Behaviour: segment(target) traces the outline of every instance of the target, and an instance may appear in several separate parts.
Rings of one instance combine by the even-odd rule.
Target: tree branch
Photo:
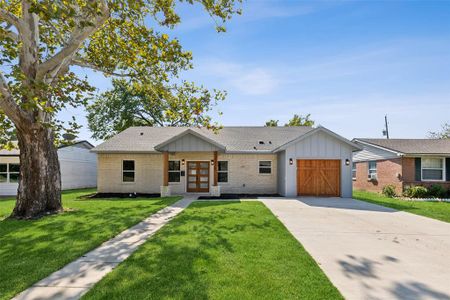
[[[69,40],[63,48],[51,58],[44,62],[39,66],[37,78],[42,79],[46,77],[51,81],[48,75],[51,77],[58,74],[61,68],[66,68],[71,62],[73,57],[85,40],[99,28],[100,28],[109,17],[110,13],[106,0],[100,1],[101,13],[94,18],[92,26],[84,26],[86,27],[79,26],[74,29]],[[84,21],[90,21],[89,19]]]
[[[23,122],[22,121],[27,118],[24,112],[14,100],[13,98],[7,82],[2,72],[0,72],[0,108],[4,111],[7,116],[16,126],[20,126]]]
[[[94,70],[99,71],[108,75],[122,77],[129,77],[132,75],[130,74],[126,74],[113,72],[94,65],[85,61],[81,58],[73,58],[69,64],[70,65],[74,65],[86,68],[89,68]]]
[[[19,32],[20,31],[21,31],[23,24],[22,20],[10,12],[4,9],[0,8],[0,19],[2,19],[9,24],[15,26]]]
[[[6,30],[5,32],[7,37],[8,37],[14,41],[17,42],[19,41],[19,37],[17,33],[16,35],[16,33],[9,30]]]

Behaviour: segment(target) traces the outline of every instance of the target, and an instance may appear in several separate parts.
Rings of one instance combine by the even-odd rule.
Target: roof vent
[[[140,132],[140,136],[143,136],[145,134],[142,132]]]
[[[255,149],[253,150],[257,150],[256,146],[252,147]]]
[[[270,142],[269,140],[269,144],[272,144],[271,140]]]
[[[261,145],[265,144],[264,143],[264,141],[260,140],[259,143]]]

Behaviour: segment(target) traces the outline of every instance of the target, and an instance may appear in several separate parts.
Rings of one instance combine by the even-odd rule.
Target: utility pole
[[[385,115],[385,129],[383,131],[383,136],[386,136],[387,139],[389,139],[389,133],[388,124],[387,115]]]

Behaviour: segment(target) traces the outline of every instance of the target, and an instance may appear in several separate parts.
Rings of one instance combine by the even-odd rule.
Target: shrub
[[[382,190],[382,194],[386,196],[387,197],[392,198],[396,196],[396,190],[395,192],[396,187],[393,185],[385,185]]]
[[[440,198],[444,198],[445,197],[447,193],[446,189],[442,186],[438,184],[434,184],[430,186],[429,190],[429,194],[434,197]]]
[[[405,196],[413,198],[421,198],[426,197],[428,193],[428,189],[426,187],[420,186],[412,186],[414,187],[409,187],[405,189],[404,194]]]

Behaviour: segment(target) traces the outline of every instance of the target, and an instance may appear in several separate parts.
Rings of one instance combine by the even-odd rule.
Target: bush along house
[[[380,139],[356,138],[352,141],[364,149],[354,154],[353,158],[352,171],[353,185],[354,189],[381,192],[384,186],[389,185],[395,186],[397,192],[400,193],[408,188],[416,186],[422,186],[428,188],[439,185],[446,190],[450,190],[450,139]]]

